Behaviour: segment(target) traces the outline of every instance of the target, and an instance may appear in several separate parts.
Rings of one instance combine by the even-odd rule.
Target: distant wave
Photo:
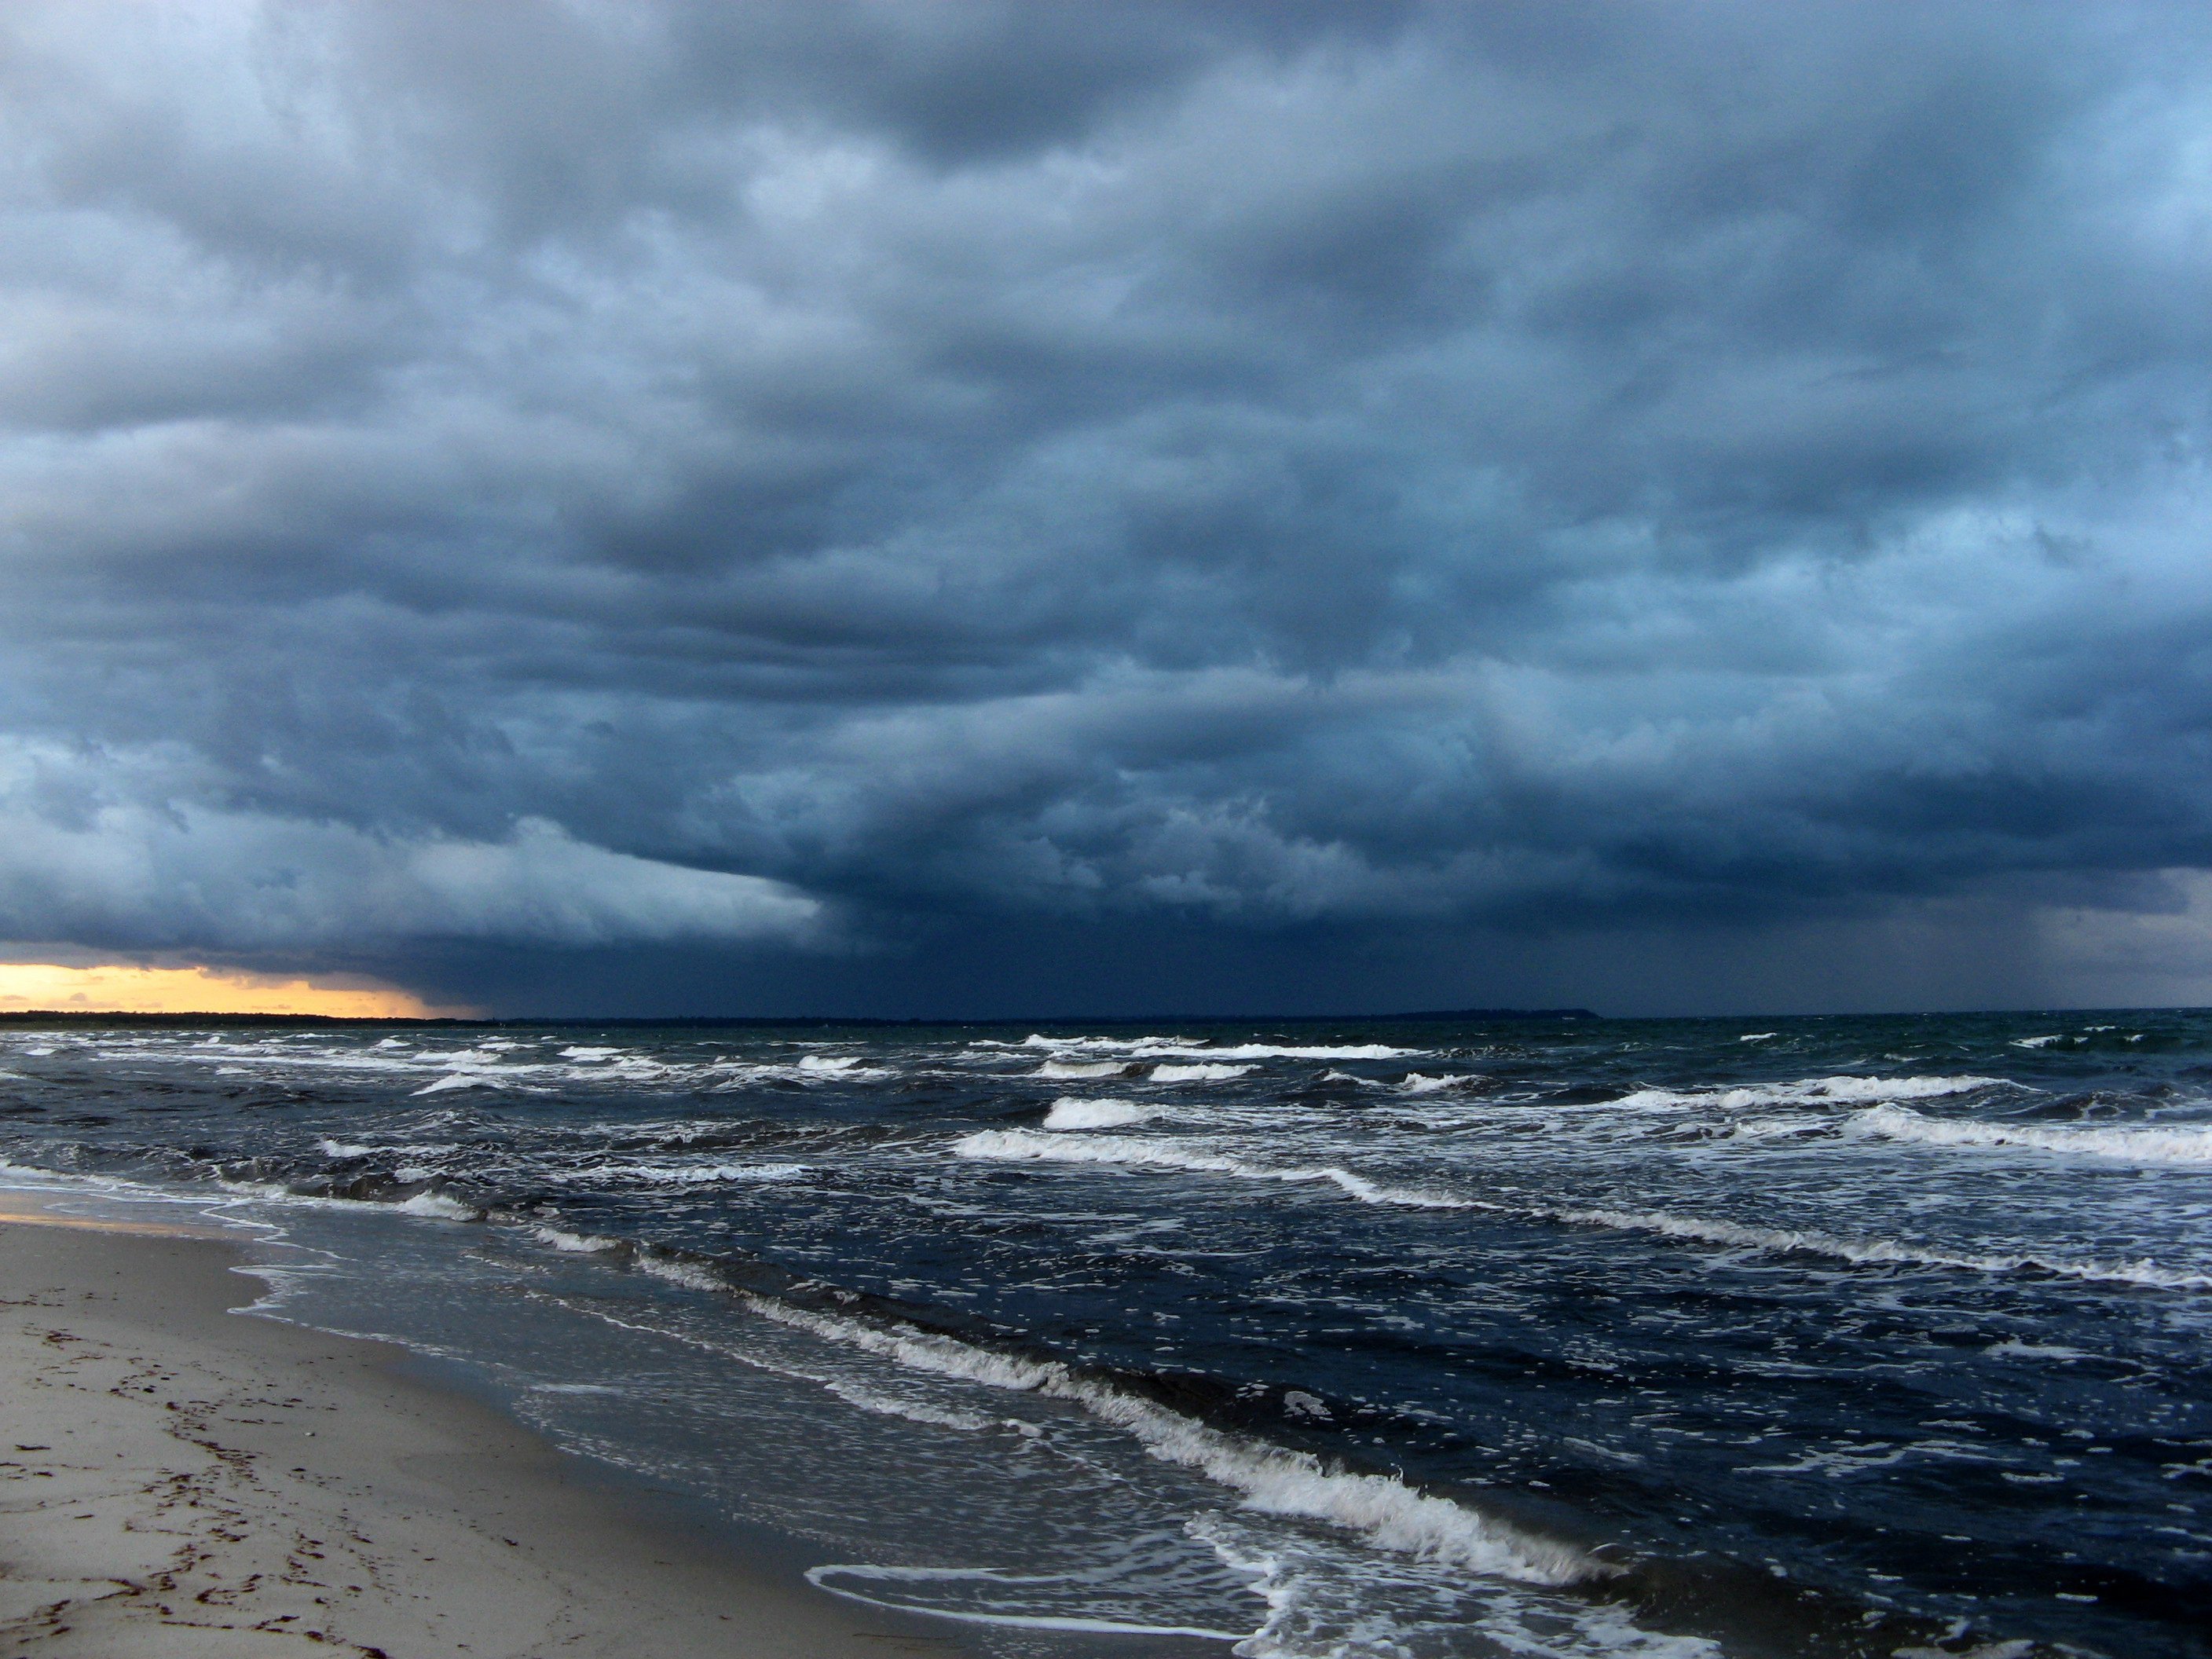
[[[1246,1043],[1228,1047],[1216,1047],[1162,1037],[1119,1038],[1091,1037],[1060,1038],[1032,1034],[1019,1047],[1057,1051],[1119,1053],[1136,1058],[1193,1059],[1218,1061],[1256,1060],[1273,1058],[1377,1060],[1407,1057],[1426,1052],[1379,1044],[1341,1045],[1286,1045]]]
[[[1850,1130],[1891,1139],[1936,1146],[2018,1148],[2142,1164],[2212,1164],[2212,1125],[2160,1127],[2071,1127],[1934,1119],[1906,1108],[1885,1103],[1854,1113],[1844,1126]]]
[[[1129,1165],[1231,1175],[1248,1179],[1291,1183],[1328,1182],[1361,1201],[1414,1207],[1494,1209],[1498,1206],[1444,1194],[1379,1183],[1337,1165],[1283,1167],[1259,1164],[1226,1155],[1191,1149],[1176,1141],[1151,1138],[1036,1133],[1027,1130],[998,1130],[974,1133],[954,1144],[957,1156],[980,1159]]]
[[[1042,1134],[1015,1130],[978,1132],[953,1144],[955,1155],[981,1159],[1107,1164],[1221,1175],[1258,1182],[1332,1185],[1357,1201],[1413,1208],[1468,1210],[1567,1225],[1595,1227],[1774,1254],[1811,1254],[1858,1265],[1898,1265],[1996,1274],[2037,1273],[2086,1282],[2126,1284],[2166,1290],[2212,1290],[2212,1276],[2168,1268],[2147,1259],[2136,1261],[2071,1261],[2029,1254],[1962,1252],[1887,1238],[1856,1239],[1817,1230],[1753,1226],[1729,1221],[1615,1208],[1513,1205],[1378,1182],[1338,1165],[1283,1166],[1265,1164],[1158,1138]]]
[[[1066,1079],[1095,1078],[1120,1075],[1128,1069],[1127,1062],[1065,1060],[1054,1059],[1042,1062],[1035,1075],[1042,1078]]]
[[[806,1165],[794,1163],[726,1163],[706,1164],[672,1162],[650,1163],[607,1163],[574,1170],[547,1169],[536,1171],[539,1177],[565,1185],[606,1182],[635,1181],[665,1186],[703,1186],[731,1182],[783,1182],[800,1178],[809,1172]]]
[[[1410,1071],[1398,1086],[1399,1091],[1409,1095],[1423,1095],[1479,1085],[1487,1080],[1480,1075],[1462,1073],[1458,1074],[1429,1075]]]
[[[1043,1121],[1048,1130],[1082,1130],[1129,1126],[1153,1121],[1167,1115],[1167,1108],[1118,1099],[1086,1099],[1063,1097],[1054,1102]]]
[[[1616,1109],[1651,1110],[1691,1106],[1737,1109],[1766,1105],[1853,1101],[1890,1101],[1942,1097],[2005,1085],[2003,1079],[1981,1076],[1913,1076],[1887,1079],[1845,1074],[1787,1082],[1685,1090],[1644,1089],[1632,1091],[1603,1105]]]

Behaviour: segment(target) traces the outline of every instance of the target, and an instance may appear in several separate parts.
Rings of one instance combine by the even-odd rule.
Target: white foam
[[[1985,1355],[2003,1358],[2054,1358],[2068,1362],[2094,1358],[2089,1352],[2066,1345],[2029,1343],[2015,1337],[1986,1346],[1983,1351]]]
[[[1164,1063],[1156,1065],[1149,1075],[1154,1082],[1224,1081],[1243,1076],[1257,1068],[1250,1064],[1198,1063]]]
[[[1769,1032],[1743,1034],[1737,1038],[1738,1042],[1757,1042],[1773,1040],[1779,1033]]]
[[[1060,1364],[993,1353],[936,1334],[890,1330],[748,1296],[757,1312],[922,1371],[1073,1401],[1097,1418],[1133,1435],[1156,1459],[1194,1469],[1240,1494],[1246,1506],[1260,1512],[1313,1519],[1354,1532],[1384,1549],[1525,1583],[1559,1586],[1613,1574],[1614,1570],[1564,1545],[1532,1537],[1449,1500],[1420,1492],[1389,1476],[1330,1472],[1308,1454],[1238,1439],[1194,1419],[1084,1377]]]
[[[473,1071],[457,1071],[447,1074],[410,1093],[416,1096],[424,1096],[459,1090],[480,1087],[483,1088],[501,1089],[507,1086],[503,1080]]]
[[[1382,1060],[1415,1056],[1427,1051],[1376,1044],[1328,1046],[1245,1043],[1224,1048],[1155,1036],[1129,1039],[1096,1037],[1057,1038],[1032,1034],[1020,1046],[1058,1051],[1091,1051],[1123,1054],[1139,1058],[1160,1058],[1235,1061],[1282,1058],[1318,1060],[1322,1059]]]
[[[2212,1276],[2170,1269],[2147,1259],[2134,1261],[2076,1261],[2030,1255],[1956,1252],[1890,1239],[1856,1240],[1814,1230],[1753,1227],[1727,1221],[1679,1217],[1667,1212],[1562,1208],[1530,1211],[1531,1215],[1571,1224],[1601,1226],[1776,1254],[1812,1253],[1859,1265],[1924,1267],[1996,1274],[2036,1271],[2083,1282],[2124,1283],[2163,1289],[2212,1290]]]
[[[1109,1164],[1225,1175],[1243,1179],[1286,1183],[1328,1182],[1358,1201],[1408,1207],[1474,1210],[1571,1225],[1592,1226],[1772,1254],[1813,1254],[1858,1265],[1899,1265],[1991,1273],[2039,1272],[2083,1282],[2129,1284],[2167,1290],[2212,1290],[2212,1275],[2167,1267],[2154,1261],[2076,1261],[2026,1254],[1959,1252],[1887,1238],[1854,1239],[1819,1231],[1757,1226],[1652,1211],[1504,1205],[1479,1199],[1382,1183],[1339,1166],[1270,1166],[1156,1138],[1048,1135],[1016,1130],[979,1132],[954,1144],[955,1155],[983,1159]]]
[[[724,1282],[703,1267],[686,1261],[646,1255],[637,1258],[637,1265],[652,1276],[691,1289],[713,1291],[727,1289]]]
[[[1211,1055],[1227,1060],[1258,1060],[1273,1058],[1310,1060],[1389,1060],[1418,1055],[1426,1051],[1377,1044],[1337,1046],[1284,1046],[1261,1044],[1243,1044],[1230,1048],[1184,1049],[1176,1052],[1194,1055]]]
[[[1409,1095],[1426,1095],[1480,1084],[1483,1079],[1478,1076],[1465,1074],[1426,1075],[1410,1071],[1398,1086],[1399,1091]]]
[[[951,1428],[968,1432],[979,1432],[1002,1426],[1000,1422],[975,1413],[943,1407],[884,1393],[844,1379],[823,1378],[820,1385],[846,1401],[870,1412],[934,1426]]]
[[[578,1234],[547,1225],[540,1225],[532,1230],[532,1237],[558,1251],[571,1254],[599,1254],[620,1249],[619,1241],[602,1236]]]
[[[1122,1074],[1127,1068],[1126,1061],[1074,1061],[1050,1060],[1043,1062],[1034,1075],[1043,1078],[1065,1079],[1099,1078]]]
[[[585,1062],[605,1060],[622,1052],[619,1048],[612,1047],[585,1045],[574,1045],[562,1048],[560,1052],[562,1058]]]
[[[806,1164],[787,1163],[722,1163],[712,1164],[641,1163],[609,1164],[558,1177],[567,1181],[635,1180],[657,1184],[682,1186],[707,1185],[726,1182],[785,1182],[801,1178],[810,1171]]]
[[[1167,1115],[1164,1107],[1118,1099],[1082,1099],[1064,1097],[1052,1104],[1042,1126],[1048,1130],[1077,1130],[1122,1127],[1150,1121]]]
[[[1053,1037],[1032,1032],[1019,1046],[1023,1048],[1052,1049],[1084,1048],[1127,1050],[1154,1047],[1170,1047],[1176,1045],[1176,1039],[1150,1036],[1131,1039],[1071,1037]]]
[[[1115,1164],[1231,1175],[1249,1179],[1292,1183],[1328,1183],[1361,1201],[1423,1208],[1497,1208],[1475,1200],[1380,1183],[1337,1165],[1283,1167],[1263,1165],[1222,1154],[1199,1151],[1177,1141],[1143,1137],[1106,1137],[1076,1134],[1040,1134],[1028,1130],[981,1131],[957,1141],[952,1149],[957,1156],[988,1160]]]
[[[2038,1049],[2063,1040],[2060,1034],[2048,1035],[2013,1040],[2009,1046],[2027,1049]]]
[[[1683,1091],[1654,1089],[1638,1090],[1601,1105],[1607,1109],[1658,1110],[1702,1108],[1732,1109],[1765,1105],[1853,1101],[1890,1101],[1942,1097],[2000,1086],[2004,1080],[1980,1076],[1912,1076],[1887,1079],[1850,1075],[1833,1075],[1791,1082]]]
[[[1905,1107],[1886,1104],[1856,1112],[1845,1127],[1858,1133],[1931,1146],[2016,1148],[2141,1164],[2212,1164],[2212,1125],[2161,1127],[2075,1127],[1933,1119]]]
[[[480,1212],[473,1207],[440,1193],[423,1191],[398,1203],[395,1207],[404,1212],[419,1216],[459,1221],[472,1221],[480,1218]]]
[[[841,1584],[841,1579],[881,1585],[994,1583],[1028,1589],[1048,1580],[1031,1575],[1006,1574],[992,1569],[918,1568],[832,1563],[808,1568],[804,1576],[818,1589],[845,1599],[959,1623],[1121,1636],[1143,1635],[1183,1636],[1237,1642],[1243,1633],[1201,1626],[1138,1623],[1100,1618],[1026,1613],[1016,1614],[990,1613],[970,1607],[947,1607],[890,1594],[872,1595]]]

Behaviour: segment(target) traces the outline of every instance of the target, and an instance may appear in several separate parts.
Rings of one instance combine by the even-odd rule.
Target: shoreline
[[[416,1375],[405,1349],[234,1313],[260,1296],[234,1244],[167,1228],[98,1223],[13,1206],[0,1219],[0,1632],[12,1659],[250,1659],[313,1651],[400,1658],[533,1659],[553,1655],[816,1659],[973,1652],[957,1632],[828,1595],[640,1493],[629,1492],[488,1405]]]

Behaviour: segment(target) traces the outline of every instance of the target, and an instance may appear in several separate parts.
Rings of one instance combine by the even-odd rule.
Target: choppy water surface
[[[17,1168],[97,1180],[107,1202],[192,1195],[261,1229],[283,1312],[335,1328],[388,1334],[468,1364],[554,1436],[800,1540],[824,1589],[963,1620],[1002,1652],[1054,1652],[1086,1630],[1148,1632],[1155,1646],[1223,1637],[1253,1655],[2201,1655],[2212,1651],[2212,1016],[2135,1015],[1115,1029],[19,1030],[0,1033],[0,1152]]]

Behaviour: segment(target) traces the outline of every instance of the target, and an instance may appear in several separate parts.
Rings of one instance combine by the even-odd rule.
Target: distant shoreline
[[[1190,1025],[1244,1026],[1597,1020],[1605,1017],[1583,1008],[1518,1009],[1492,1008],[1366,1014],[1259,1014],[1029,1015],[978,1018],[891,1018],[848,1016],[714,1016],[625,1017],[553,1016],[499,1018],[220,1012],[112,1012],[52,1010],[0,1012],[0,1028],[65,1025],[101,1029],[137,1026],[161,1028],[375,1027],[495,1029],[556,1026],[641,1029],[899,1028]]]

